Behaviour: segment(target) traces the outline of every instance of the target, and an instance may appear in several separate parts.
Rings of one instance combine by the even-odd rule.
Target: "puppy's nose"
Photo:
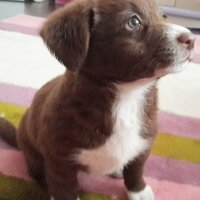
[[[195,37],[192,33],[188,32],[190,33],[182,33],[182,34],[178,36],[177,41],[184,46],[189,50],[193,49],[194,47],[195,41]]]

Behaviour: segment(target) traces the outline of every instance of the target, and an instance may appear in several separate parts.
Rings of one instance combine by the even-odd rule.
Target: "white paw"
[[[154,200],[154,194],[150,186],[147,185],[142,191],[138,192],[128,192],[128,194],[129,200]]]
[[[123,170],[115,170],[117,171],[113,171],[115,172],[111,174],[112,177],[119,178],[123,178]]]

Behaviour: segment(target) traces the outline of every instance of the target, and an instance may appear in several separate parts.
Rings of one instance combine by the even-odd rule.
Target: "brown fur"
[[[112,107],[116,97],[117,92],[115,84],[130,82],[146,78],[153,78],[159,62],[159,69],[163,69],[169,66],[173,61],[173,57],[165,46],[167,41],[163,34],[165,27],[164,22],[153,0],[99,0],[95,1],[89,0],[80,0],[72,2],[51,15],[44,26],[41,31],[41,35],[50,50],[68,69],[66,73],[49,82],[38,91],[31,106],[23,117],[18,130],[17,138],[20,149],[24,152],[31,175],[42,185],[48,188],[50,195],[54,196],[55,200],[74,200],[77,198],[79,189],[77,179],[77,174],[78,170],[83,170],[87,171],[87,166],[82,166],[73,160],[74,153],[78,153],[79,149],[93,149],[103,145],[111,135],[113,130]],[[144,127],[141,131],[141,135],[146,138],[153,141],[156,133],[156,87],[154,84],[151,89],[147,94],[144,106],[144,113],[142,121]],[[124,170],[124,177],[127,188],[132,191],[139,191],[145,187],[145,183],[142,177],[144,164],[150,151],[147,151],[130,163]],[[138,12],[142,19],[142,25],[139,29],[132,32],[128,31],[125,27],[127,20],[134,12]],[[100,16],[100,20],[98,23],[94,20],[96,15]],[[152,43],[152,41],[162,41],[159,43]]]
[[[17,147],[16,134],[16,129],[9,121],[2,117],[0,117],[0,134],[2,139],[3,139],[12,146],[15,147]]]

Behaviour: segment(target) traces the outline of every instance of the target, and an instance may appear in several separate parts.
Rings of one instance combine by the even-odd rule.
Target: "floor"
[[[43,2],[37,3],[29,0],[29,1],[24,2],[4,1],[0,0],[0,20],[3,19],[5,19],[16,15],[20,13],[21,14],[26,14],[35,16],[44,17],[46,16],[53,11],[58,8],[62,6],[60,5],[56,5],[53,0],[46,0]]]

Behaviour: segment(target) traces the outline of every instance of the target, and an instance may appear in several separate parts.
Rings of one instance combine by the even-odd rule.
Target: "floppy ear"
[[[84,62],[86,58],[89,46],[90,33],[93,23],[93,11],[91,7],[84,0],[81,0],[70,3],[64,7],[52,14],[44,25],[40,33],[41,36],[48,47],[53,54],[55,54],[56,58],[62,63],[69,69],[73,71],[78,69]]]

